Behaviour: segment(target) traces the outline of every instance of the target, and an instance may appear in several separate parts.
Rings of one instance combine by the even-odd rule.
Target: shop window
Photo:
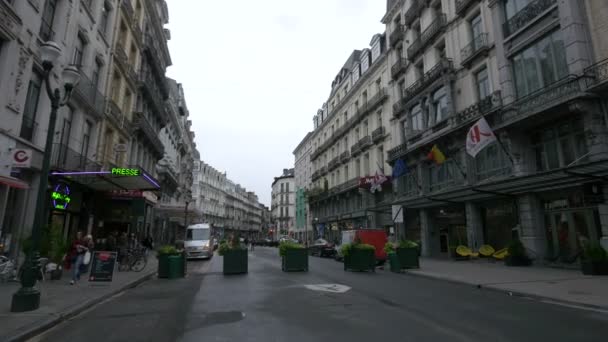
[[[479,152],[475,159],[477,175],[477,180],[482,180],[502,175],[506,175],[511,173],[511,164],[504,150],[495,142]]]
[[[535,152],[537,171],[545,171],[568,166],[580,162],[585,161],[588,154],[582,120],[576,120],[563,123],[550,128],[534,132],[532,140]]]

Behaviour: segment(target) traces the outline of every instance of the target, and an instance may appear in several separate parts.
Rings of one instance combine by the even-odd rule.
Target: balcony
[[[35,119],[27,117],[26,115],[23,115],[22,120],[20,132],[19,137],[28,141],[33,141],[34,136],[38,126],[38,124],[35,120]]]
[[[479,2],[479,0],[456,0],[456,14],[462,16],[465,14],[467,9],[473,4],[477,2]]]
[[[473,121],[477,119],[483,115],[496,111],[502,107],[502,100],[500,91],[496,91],[490,95],[485,98],[480,100],[476,103],[457,113],[455,119],[457,124],[462,124]]]
[[[345,151],[341,153],[340,157],[340,161],[341,163],[345,163],[349,160],[350,156],[350,152],[349,151]]]
[[[372,98],[368,100],[364,114],[368,113],[369,111],[373,111],[377,106],[381,105],[388,96],[386,91],[385,88],[381,88]]]
[[[153,128],[146,118],[143,113],[139,112],[135,114],[134,124],[135,132],[139,132],[142,133],[143,137],[149,142],[149,146],[153,148],[160,160],[164,154],[164,146],[158,137],[159,132]]]
[[[399,25],[391,32],[390,36],[391,46],[394,47],[401,41],[402,41],[405,35],[405,26],[401,25]]]
[[[137,84],[137,75],[134,70],[131,62],[130,62],[123,45],[119,42],[116,46],[114,50],[115,61],[116,60],[123,71],[126,77],[133,85]]]
[[[446,25],[446,14],[439,14],[435,19],[420,35],[410,46],[407,51],[409,60],[414,60],[422,51],[427,45],[431,44],[434,40],[444,29]]]
[[[133,36],[134,36],[136,40],[139,44],[143,44],[144,40],[143,39],[143,33],[140,27],[139,18],[137,17],[135,17],[131,27],[132,27]]]
[[[74,99],[79,101],[88,108],[87,113],[93,116],[98,120],[102,119],[105,109],[105,98],[98,90],[96,85],[92,83],[92,81],[87,78],[85,74],[81,72],[80,79],[73,91]]]
[[[328,173],[328,170],[326,166],[324,166],[319,169],[319,174],[321,177]]]
[[[468,44],[461,50],[461,64],[467,68],[469,68],[473,61],[478,57],[482,55],[487,55],[489,49],[488,38],[488,33],[481,33],[476,37]]]
[[[531,22],[531,21],[557,3],[557,0],[534,0],[517,13],[503,24],[503,28],[504,36],[507,37],[511,35]]]
[[[106,103],[106,112],[105,110],[106,115],[110,120],[116,127],[125,129],[128,131],[130,131],[129,127],[130,125],[119,106],[112,100],[108,100]]]
[[[372,139],[374,143],[375,143],[385,138],[385,128],[381,126],[373,131],[372,134]]]
[[[359,147],[362,151],[366,148],[373,145],[373,143],[371,137],[372,136],[366,135],[360,139],[358,143]]]
[[[407,151],[407,145],[408,144],[404,143],[393,148],[388,151],[388,161],[394,161],[401,157],[405,155]]]
[[[407,59],[403,58],[401,58],[391,66],[391,76],[393,80],[394,80],[398,79],[401,74],[405,72],[408,66]]]
[[[328,170],[331,171],[338,167],[340,164],[340,159],[339,157],[335,157],[329,162],[328,166]]]
[[[453,73],[454,72],[452,60],[444,58],[414,83],[404,91],[404,95],[403,100],[406,104],[416,96],[423,91],[429,86],[439,79],[444,75]]]
[[[312,173],[311,177],[312,181],[313,181],[317,180],[320,176],[320,175],[319,171],[316,171]]]
[[[152,63],[150,64],[159,78],[165,78],[166,66],[164,59],[161,55],[161,46],[158,40],[165,39],[161,37],[157,39],[150,34],[144,34],[144,50],[149,59]],[[161,84],[161,88],[162,94],[166,97],[168,97],[168,88],[166,84]],[[166,41],[163,41],[163,44],[166,44]]]
[[[353,157],[357,155],[361,152],[361,148],[360,147],[359,142],[357,142],[351,146],[351,156],[353,156]]]
[[[161,95],[161,93],[158,87],[158,83],[155,77],[151,73],[147,72],[143,72],[139,74],[139,83],[144,95],[150,104],[151,103],[153,106],[155,111],[159,116],[164,117],[165,110],[165,106],[164,101],[165,97]]]
[[[420,14],[425,5],[426,0],[412,0],[411,5],[406,12],[404,16],[404,22],[406,26],[410,26]]]
[[[128,22],[132,22],[134,17],[134,10],[131,3],[131,0],[122,0],[121,3],[121,8],[122,8]]]
[[[71,149],[67,145],[61,144],[53,144],[53,148],[50,162],[51,166],[54,170],[73,171],[101,171],[101,165],[92,161],[84,155]]]
[[[584,73],[587,77],[587,85],[591,91],[605,90],[608,85],[608,59],[604,60],[591,66],[586,68]]]
[[[398,118],[406,111],[405,103],[402,98],[393,104],[393,117]]]

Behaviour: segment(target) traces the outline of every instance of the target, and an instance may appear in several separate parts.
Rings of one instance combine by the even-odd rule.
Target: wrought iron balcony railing
[[[388,151],[388,160],[392,162],[405,155],[407,151],[407,145],[408,144],[404,143],[393,148]]]
[[[532,1],[522,9],[505,22],[503,25],[504,36],[506,37],[511,35],[517,31],[522,28],[538,16],[557,3],[557,0],[536,0]]]
[[[495,92],[474,104],[457,113],[455,117],[457,124],[461,124],[475,120],[481,116],[499,109],[502,107],[502,100],[500,91],[495,91]]]
[[[153,128],[146,118],[142,112],[136,112],[135,115],[134,126],[136,131],[140,131],[147,140],[151,145],[158,155],[162,157],[164,153],[164,145],[158,137],[159,132]]]
[[[340,158],[341,163],[345,163],[349,160],[350,156],[350,152],[349,151],[345,151],[341,153]]]
[[[463,16],[468,8],[474,3],[477,2],[479,2],[479,0],[456,0],[456,11],[457,15]]]
[[[105,98],[98,90],[96,84],[93,84],[91,80],[82,72],[78,84],[74,87],[74,91],[73,93],[75,100],[79,100],[83,104],[89,109],[89,114],[94,115],[97,119],[101,119],[104,113],[105,109]]]
[[[328,166],[328,170],[333,170],[339,166],[340,164],[340,159],[339,157],[335,157],[329,162]]]
[[[420,78],[404,91],[404,95],[403,99],[406,103],[421,92],[438,79],[443,75],[454,71],[453,67],[453,63],[450,59],[444,58]]]
[[[353,144],[351,148],[351,155],[354,156],[358,155],[361,151],[361,148],[359,142],[357,142]]]
[[[408,48],[408,58],[411,60],[415,59],[419,53],[437,37],[437,35],[443,31],[446,25],[446,14],[439,14],[435,19],[420,35],[416,41]]]
[[[358,143],[361,150],[365,149],[365,148],[370,146],[374,144],[373,143],[371,137],[372,136],[366,135],[361,138]]]
[[[390,39],[392,48],[393,47],[397,45],[400,41],[402,41],[405,35],[405,26],[401,25],[399,25],[391,32]]]
[[[584,73],[587,78],[587,86],[591,88],[591,89],[605,86],[608,81],[608,59],[599,62],[585,69]]]
[[[387,93],[385,88],[381,88],[379,91],[368,100],[365,113],[363,114],[367,114],[369,111],[373,111],[378,105],[382,104],[387,97]]]
[[[53,147],[51,158],[51,167],[56,170],[75,171],[98,171],[101,169],[101,165],[89,159],[87,156],[75,151],[64,144],[59,144],[55,143]]]
[[[132,25],[132,31],[135,38],[139,44],[143,44],[143,33],[140,27],[139,18],[136,16],[135,15]]]
[[[405,112],[406,108],[405,105],[405,101],[403,101],[403,97],[393,104],[393,116],[397,118],[401,116],[401,114]]]
[[[398,79],[399,76],[406,71],[408,65],[407,60],[408,59],[403,58],[399,58],[399,60],[392,65],[391,70],[391,75],[392,79]]]
[[[464,47],[461,51],[461,64],[466,67],[469,67],[472,62],[479,56],[489,50],[488,37],[488,33],[482,33],[473,38],[471,42]]]
[[[385,128],[381,126],[382,127],[379,127],[372,132],[372,140],[375,142],[382,140],[385,136]]]
[[[407,26],[411,25],[420,14],[425,5],[425,3],[424,5],[425,0],[412,0],[411,5],[406,12],[404,16],[404,22],[406,26]]]

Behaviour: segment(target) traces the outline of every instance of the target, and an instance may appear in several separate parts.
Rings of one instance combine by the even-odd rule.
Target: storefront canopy
[[[105,171],[60,172],[51,172],[51,175],[63,177],[97,191],[129,190],[155,191],[160,190],[160,186],[157,180],[143,170],[138,168],[112,168],[111,170]]]
[[[28,184],[25,182],[19,179],[13,177],[7,176],[0,176],[0,184],[3,184],[10,187],[20,189],[25,189],[29,188]]]

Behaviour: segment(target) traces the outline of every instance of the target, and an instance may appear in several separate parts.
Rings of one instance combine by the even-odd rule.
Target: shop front
[[[512,199],[496,199],[494,200],[488,200],[477,204],[481,212],[481,216],[483,233],[483,243],[491,246],[496,250],[506,248],[512,239],[518,236],[518,216],[516,202]]]
[[[456,248],[460,245],[468,245],[467,229],[465,211],[463,205],[452,205],[448,206],[435,207],[429,210],[430,211],[434,227],[433,231],[437,232],[435,239],[435,245],[438,243],[439,248],[437,256],[448,257],[454,257]]]

